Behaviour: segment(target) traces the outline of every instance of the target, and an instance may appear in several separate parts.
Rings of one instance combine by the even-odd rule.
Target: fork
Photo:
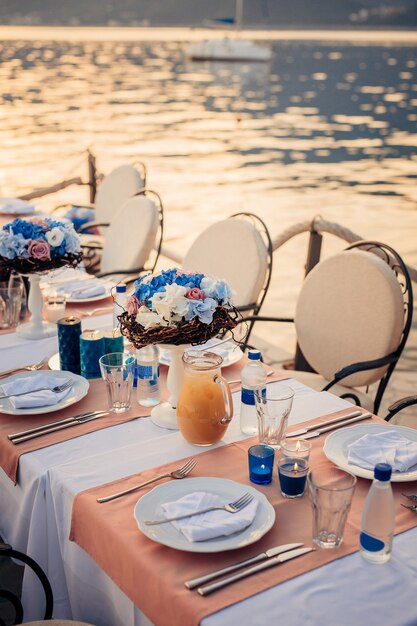
[[[407,509],[415,513],[417,513],[417,504],[413,505],[406,505],[402,504],[400,505]]]
[[[5,395],[0,396],[0,399],[25,395],[42,391],[50,391],[54,393],[59,393],[64,391],[70,388],[73,384],[73,380],[66,380],[65,382],[52,388],[48,387],[44,387],[36,389]]]
[[[195,467],[197,463],[196,459],[191,458],[182,466],[176,470],[172,471],[172,472],[160,475],[148,481],[141,483],[130,488],[110,495],[99,498],[97,498],[97,502],[104,503],[120,497],[127,494],[131,493],[139,489],[152,483],[160,480],[164,478],[168,478],[181,479],[185,478]]]
[[[104,307],[102,308],[98,308],[94,309],[91,311],[74,311],[74,313],[80,316],[92,316],[100,312],[107,313],[109,313],[113,311],[113,307]]]
[[[143,522],[147,525],[157,525],[165,523],[179,520],[194,516],[195,515],[200,515],[206,513],[210,511],[219,510],[224,510],[228,512],[233,514],[238,512],[244,509],[254,498],[254,496],[248,493],[246,493],[238,499],[232,502],[223,505],[213,506],[191,513],[179,516],[177,516],[160,520],[153,520]]]
[[[42,368],[48,361],[48,357],[45,357],[40,361],[36,363],[8,370],[1,372],[0,373],[0,378],[2,378],[6,376],[8,376],[16,372],[27,370],[28,371],[36,371]]]
[[[417,495],[408,495],[404,493],[401,494],[401,495],[414,502],[417,503]]]

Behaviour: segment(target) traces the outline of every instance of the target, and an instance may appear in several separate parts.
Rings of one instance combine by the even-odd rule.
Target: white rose
[[[64,234],[61,230],[61,229],[57,227],[53,227],[50,231],[47,231],[45,235],[47,240],[51,247],[56,247],[60,246],[64,238]]]
[[[160,325],[166,325],[157,313],[150,311],[146,306],[141,306],[135,320],[146,330],[149,328]]]

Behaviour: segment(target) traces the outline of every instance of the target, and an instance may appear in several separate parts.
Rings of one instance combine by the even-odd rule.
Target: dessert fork
[[[195,512],[169,518],[157,520],[145,521],[144,523],[147,525],[157,525],[187,518],[196,515],[200,515],[206,513],[210,511],[219,510],[224,510],[228,512],[233,514],[238,512],[245,508],[254,498],[254,496],[248,493],[246,493],[238,499],[232,502],[223,505],[213,506]]]
[[[2,378],[10,375],[17,372],[26,370],[29,371],[36,371],[42,368],[48,361],[48,357],[45,357],[40,361],[36,363],[8,370],[1,372],[0,373],[0,378]]]
[[[20,396],[38,392],[41,391],[50,391],[54,393],[60,393],[70,388],[73,384],[73,380],[67,380],[60,385],[55,386],[51,388],[49,387],[43,387],[35,389],[22,392],[14,393],[9,394],[0,396],[0,399],[4,399],[6,398]]]
[[[197,461],[193,458],[188,460],[185,464],[176,470],[172,472],[160,475],[148,481],[141,483],[130,488],[110,495],[105,497],[97,498],[97,502],[104,503],[120,497],[127,494],[131,493],[139,489],[152,483],[160,480],[164,478],[169,478],[180,479],[184,478],[196,467]]]

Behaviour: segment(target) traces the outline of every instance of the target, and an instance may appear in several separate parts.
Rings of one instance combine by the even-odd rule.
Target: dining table
[[[160,623],[157,615],[148,616],[146,606],[132,600],[131,594],[84,549],[71,539],[74,503],[78,496],[108,483],[107,492],[112,483],[133,475],[140,475],[166,464],[180,464],[186,458],[202,459],[204,455],[226,451],[228,446],[244,446],[247,435],[242,434],[239,427],[240,389],[236,385],[232,390],[234,416],[222,440],[209,449],[190,445],[178,431],[159,427],[142,411],[140,417],[80,435],[75,432],[72,437],[20,455],[16,483],[0,468],[0,534],[3,540],[34,558],[45,571],[51,583],[54,596],[54,617],[81,620],[97,626],[140,626]],[[341,626],[417,626],[417,608],[415,593],[417,574],[417,528],[412,527],[394,536],[392,557],[388,563],[379,567],[364,560],[356,550],[339,558],[335,548],[333,560],[257,592],[203,616],[200,622],[203,626],[224,626],[235,623],[263,626],[267,623],[284,623],[296,626],[315,626],[319,624]],[[294,400],[289,421],[289,427],[353,408],[349,402],[327,392],[318,392],[287,376],[284,384],[294,388]],[[15,368],[31,362],[54,355],[58,350],[57,337],[27,341],[12,332],[0,335],[0,370]],[[24,576],[22,594],[26,622],[42,616],[43,598],[36,578],[28,568]],[[111,313],[82,319],[83,328],[103,329],[111,325]],[[171,603],[170,581],[163,577],[162,561],[154,564],[155,578]],[[81,523],[93,534],[97,520],[85,513]],[[133,518],[135,505],[142,495],[137,492],[128,511],[129,519]],[[140,588],[146,582],[139,571],[135,573],[134,585]],[[175,575],[175,583],[185,583],[184,573],[179,568]],[[174,554],[175,548],[162,546],[165,559]],[[97,405],[100,409],[106,406],[105,387]],[[276,471],[269,489],[279,491]],[[138,542],[152,542],[137,529]],[[109,504],[100,504],[99,515],[105,516]],[[205,598],[194,593],[193,603],[205,602]],[[224,476],[220,466],[216,474],[228,479],[226,463]],[[411,481],[407,486],[417,492],[417,483]],[[279,378],[268,384],[278,386],[283,383]],[[102,550],[111,552],[115,547],[103,545]],[[284,520],[277,515],[275,525],[283,524]],[[234,553],[235,561],[240,561],[238,548]],[[417,522],[410,513],[410,526]],[[0,456],[5,441],[0,438]],[[199,553],[189,556],[198,562]],[[134,540],[130,548],[133,552],[137,547]],[[371,482],[360,477],[366,487]],[[168,610],[177,611],[174,603]],[[0,413],[0,424],[5,415]]]

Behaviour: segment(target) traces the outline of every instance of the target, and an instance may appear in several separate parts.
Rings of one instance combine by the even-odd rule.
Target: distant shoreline
[[[208,29],[189,27],[173,27],[85,26],[28,26],[0,25],[0,40],[17,40],[92,41],[133,41],[137,42],[156,41],[177,41],[181,42],[205,39],[213,39],[229,35],[234,36],[233,31]],[[238,36],[243,36],[254,40],[275,41],[314,41],[377,45],[399,44],[404,45],[417,45],[417,31],[400,29],[355,29],[339,27],[332,29],[243,29]]]

